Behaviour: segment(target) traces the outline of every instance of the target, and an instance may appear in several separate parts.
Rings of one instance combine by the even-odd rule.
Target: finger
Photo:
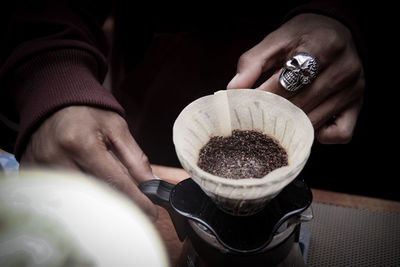
[[[106,150],[106,147],[101,145],[97,146],[95,145],[90,149],[84,149],[85,153],[79,154],[79,159],[77,162],[82,170],[95,176],[101,179],[111,186],[122,192],[131,199],[154,221],[158,217],[158,212],[155,206],[138,188],[135,182],[127,170],[119,160]]]
[[[290,99],[297,93],[295,92],[289,91],[283,88],[279,81],[280,72],[281,71],[277,72],[273,75],[266,81],[258,87],[256,89],[273,93],[281,96],[285,98]]]
[[[301,108],[307,113],[309,112],[328,99],[333,95],[340,93],[347,96],[342,98],[343,102],[342,104],[346,105],[353,101],[361,96],[364,87],[362,75],[362,69],[352,61],[348,60],[345,56],[328,66],[321,72],[318,75],[314,81],[310,85],[300,89],[298,93],[291,98],[292,102]]]
[[[287,63],[282,63],[279,70],[277,71],[263,83],[256,89],[259,89],[265,91],[271,92],[279,95],[288,99],[292,98],[303,91],[308,90],[313,85],[307,85],[300,89],[295,91],[291,91],[287,90],[281,85],[280,80],[280,76],[283,70],[284,70],[284,65]],[[298,47],[294,49],[294,51],[293,56],[288,54],[286,58],[285,59],[286,61],[299,52],[304,52],[308,53],[308,49],[303,48],[301,47]],[[322,69],[321,67],[319,63],[318,63],[320,71],[323,70],[326,63],[323,62],[322,67]]]
[[[342,95],[341,94],[337,94],[332,96],[328,99],[324,101],[319,105],[315,108],[309,112],[307,114],[314,127],[314,129],[318,129],[328,121],[332,119],[335,115],[336,116],[343,110],[344,106],[342,99]]]
[[[322,70],[311,84],[304,87],[294,92],[292,92],[285,90],[279,81],[280,72],[275,74],[258,88],[259,89],[275,93],[289,99],[297,106],[307,113],[309,112],[325,101],[332,95],[336,94],[340,91],[345,91],[349,98],[343,98],[344,102],[346,105],[360,95],[363,87],[362,82],[362,69],[356,60],[355,60],[345,54],[333,62],[332,62],[327,66],[323,62]]]
[[[318,75],[317,79],[313,81],[310,85],[307,85],[300,89],[295,91],[290,91],[285,89],[281,84],[279,80],[282,70],[282,69],[274,73],[270,78],[260,85],[257,89],[270,92],[292,100],[291,101],[295,104],[301,108],[305,107],[310,102],[316,105],[320,102],[326,97],[326,93],[322,94],[318,91],[322,88],[327,88],[321,85],[321,80],[323,84],[328,79],[330,78],[330,75],[326,75],[326,72],[324,71]],[[312,97],[313,101],[309,101],[310,97]],[[318,78],[319,82],[315,83]],[[329,89],[324,91],[329,92]]]
[[[132,136],[125,122],[121,121],[122,125],[119,129],[114,132],[109,132],[108,136],[110,144],[110,148],[112,151],[122,163],[128,171],[138,184],[148,180],[155,179],[155,177],[152,172],[147,156],[146,156]]]
[[[356,124],[359,113],[362,105],[362,101],[360,101],[350,106],[342,112],[336,117],[332,123],[322,126],[316,133],[316,137],[319,142],[325,144],[329,144],[348,143],[352,138]]]
[[[270,34],[261,42],[245,53],[239,58],[236,75],[233,78],[227,85],[227,89],[251,88],[263,72],[265,72],[273,69],[277,66],[281,66],[283,58],[287,49],[287,44],[285,39],[281,38],[277,38],[276,34]]]
[[[333,118],[337,119],[339,116],[341,114],[350,107],[358,103],[362,98],[351,99],[346,93],[346,91],[341,91],[334,95],[333,95],[324,101],[314,109],[307,113],[307,114],[311,121],[313,125],[315,130],[317,131]],[[338,140],[337,142],[345,142],[344,137],[343,136],[343,141]]]

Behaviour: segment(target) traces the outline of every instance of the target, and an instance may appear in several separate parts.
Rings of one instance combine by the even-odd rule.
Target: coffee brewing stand
[[[139,187],[154,203],[166,209],[169,213],[179,238],[184,243],[183,250],[178,266],[306,266],[299,241],[301,229],[301,223],[312,219],[312,214],[310,206],[312,201],[312,192],[302,179],[298,177],[283,189],[277,196],[270,200],[260,212],[249,216],[235,216],[222,211],[191,178],[184,180],[176,185],[160,180],[153,180],[142,183]]]

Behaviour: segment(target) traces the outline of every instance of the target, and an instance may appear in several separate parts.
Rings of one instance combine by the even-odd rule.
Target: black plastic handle
[[[167,210],[170,216],[177,234],[180,240],[182,241],[186,238],[185,222],[185,218],[177,213],[172,207],[170,203],[170,198],[171,192],[175,185],[162,180],[155,179],[153,180],[145,181],[139,185],[139,189],[155,204],[160,206]]]
[[[168,210],[171,208],[170,203],[170,195],[171,191],[174,186],[174,185],[169,183],[162,180],[159,180],[155,179],[153,180],[145,181],[139,185],[139,189],[155,204],[160,206],[163,207]]]

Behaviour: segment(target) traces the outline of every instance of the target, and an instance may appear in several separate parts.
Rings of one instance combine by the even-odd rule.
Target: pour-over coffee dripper
[[[239,216],[255,214],[263,208],[268,201],[274,197],[287,185],[294,180],[304,166],[309,156],[314,137],[314,132],[311,122],[302,110],[284,98],[274,94],[258,90],[248,89],[240,89],[236,90],[227,90],[219,91],[214,94],[200,98],[188,105],[180,114],[176,120],[173,129],[173,139],[177,155],[184,169],[189,173],[191,177],[216,204],[219,208],[232,215]],[[256,130],[276,139],[288,154],[288,165],[274,170],[261,178],[229,179],[213,175],[199,168],[197,164],[200,150],[213,136],[230,136],[233,130]]]
[[[199,223],[205,227],[231,255],[233,262],[242,259],[236,255],[257,255],[264,258],[270,254],[264,251],[275,236],[278,229],[291,218],[297,218],[310,206],[312,199],[311,192],[302,179],[295,179],[307,161],[313,140],[313,128],[307,117],[302,111],[287,100],[271,93],[248,89],[221,91],[194,101],[183,110],[175,122],[173,136],[177,154],[184,168],[192,177],[174,185],[161,180],[153,180],[142,183],[139,187],[153,202],[168,210],[181,242],[191,231],[190,221]],[[260,131],[277,139],[287,152],[289,165],[273,171],[263,178],[253,178],[237,180],[213,176],[197,167],[198,152],[212,136],[227,136],[235,129]],[[304,220],[311,219],[311,216],[302,216]],[[299,223],[298,218],[295,223]]]

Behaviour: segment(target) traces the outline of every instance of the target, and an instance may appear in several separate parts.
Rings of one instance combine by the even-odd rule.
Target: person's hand
[[[32,136],[21,159],[21,166],[34,164],[59,166],[84,172],[102,179],[124,193],[143,209],[153,221],[157,219],[157,209],[149,199],[138,189],[137,184],[154,178],[147,158],[130,134],[126,121],[115,112],[84,106],[70,106],[60,110],[44,121]]]
[[[228,84],[227,89],[251,88],[263,73],[273,73],[257,89],[273,92],[289,99],[307,113],[316,131],[316,138],[322,143],[346,143],[351,140],[358,116],[361,108],[365,83],[363,67],[348,28],[336,20],[325,16],[313,14],[301,14],[288,21],[258,44],[240,57],[238,64],[236,76]],[[279,74],[286,61],[299,52],[305,52],[316,57],[319,64],[319,72],[313,82],[295,92],[286,91],[279,82]]]

